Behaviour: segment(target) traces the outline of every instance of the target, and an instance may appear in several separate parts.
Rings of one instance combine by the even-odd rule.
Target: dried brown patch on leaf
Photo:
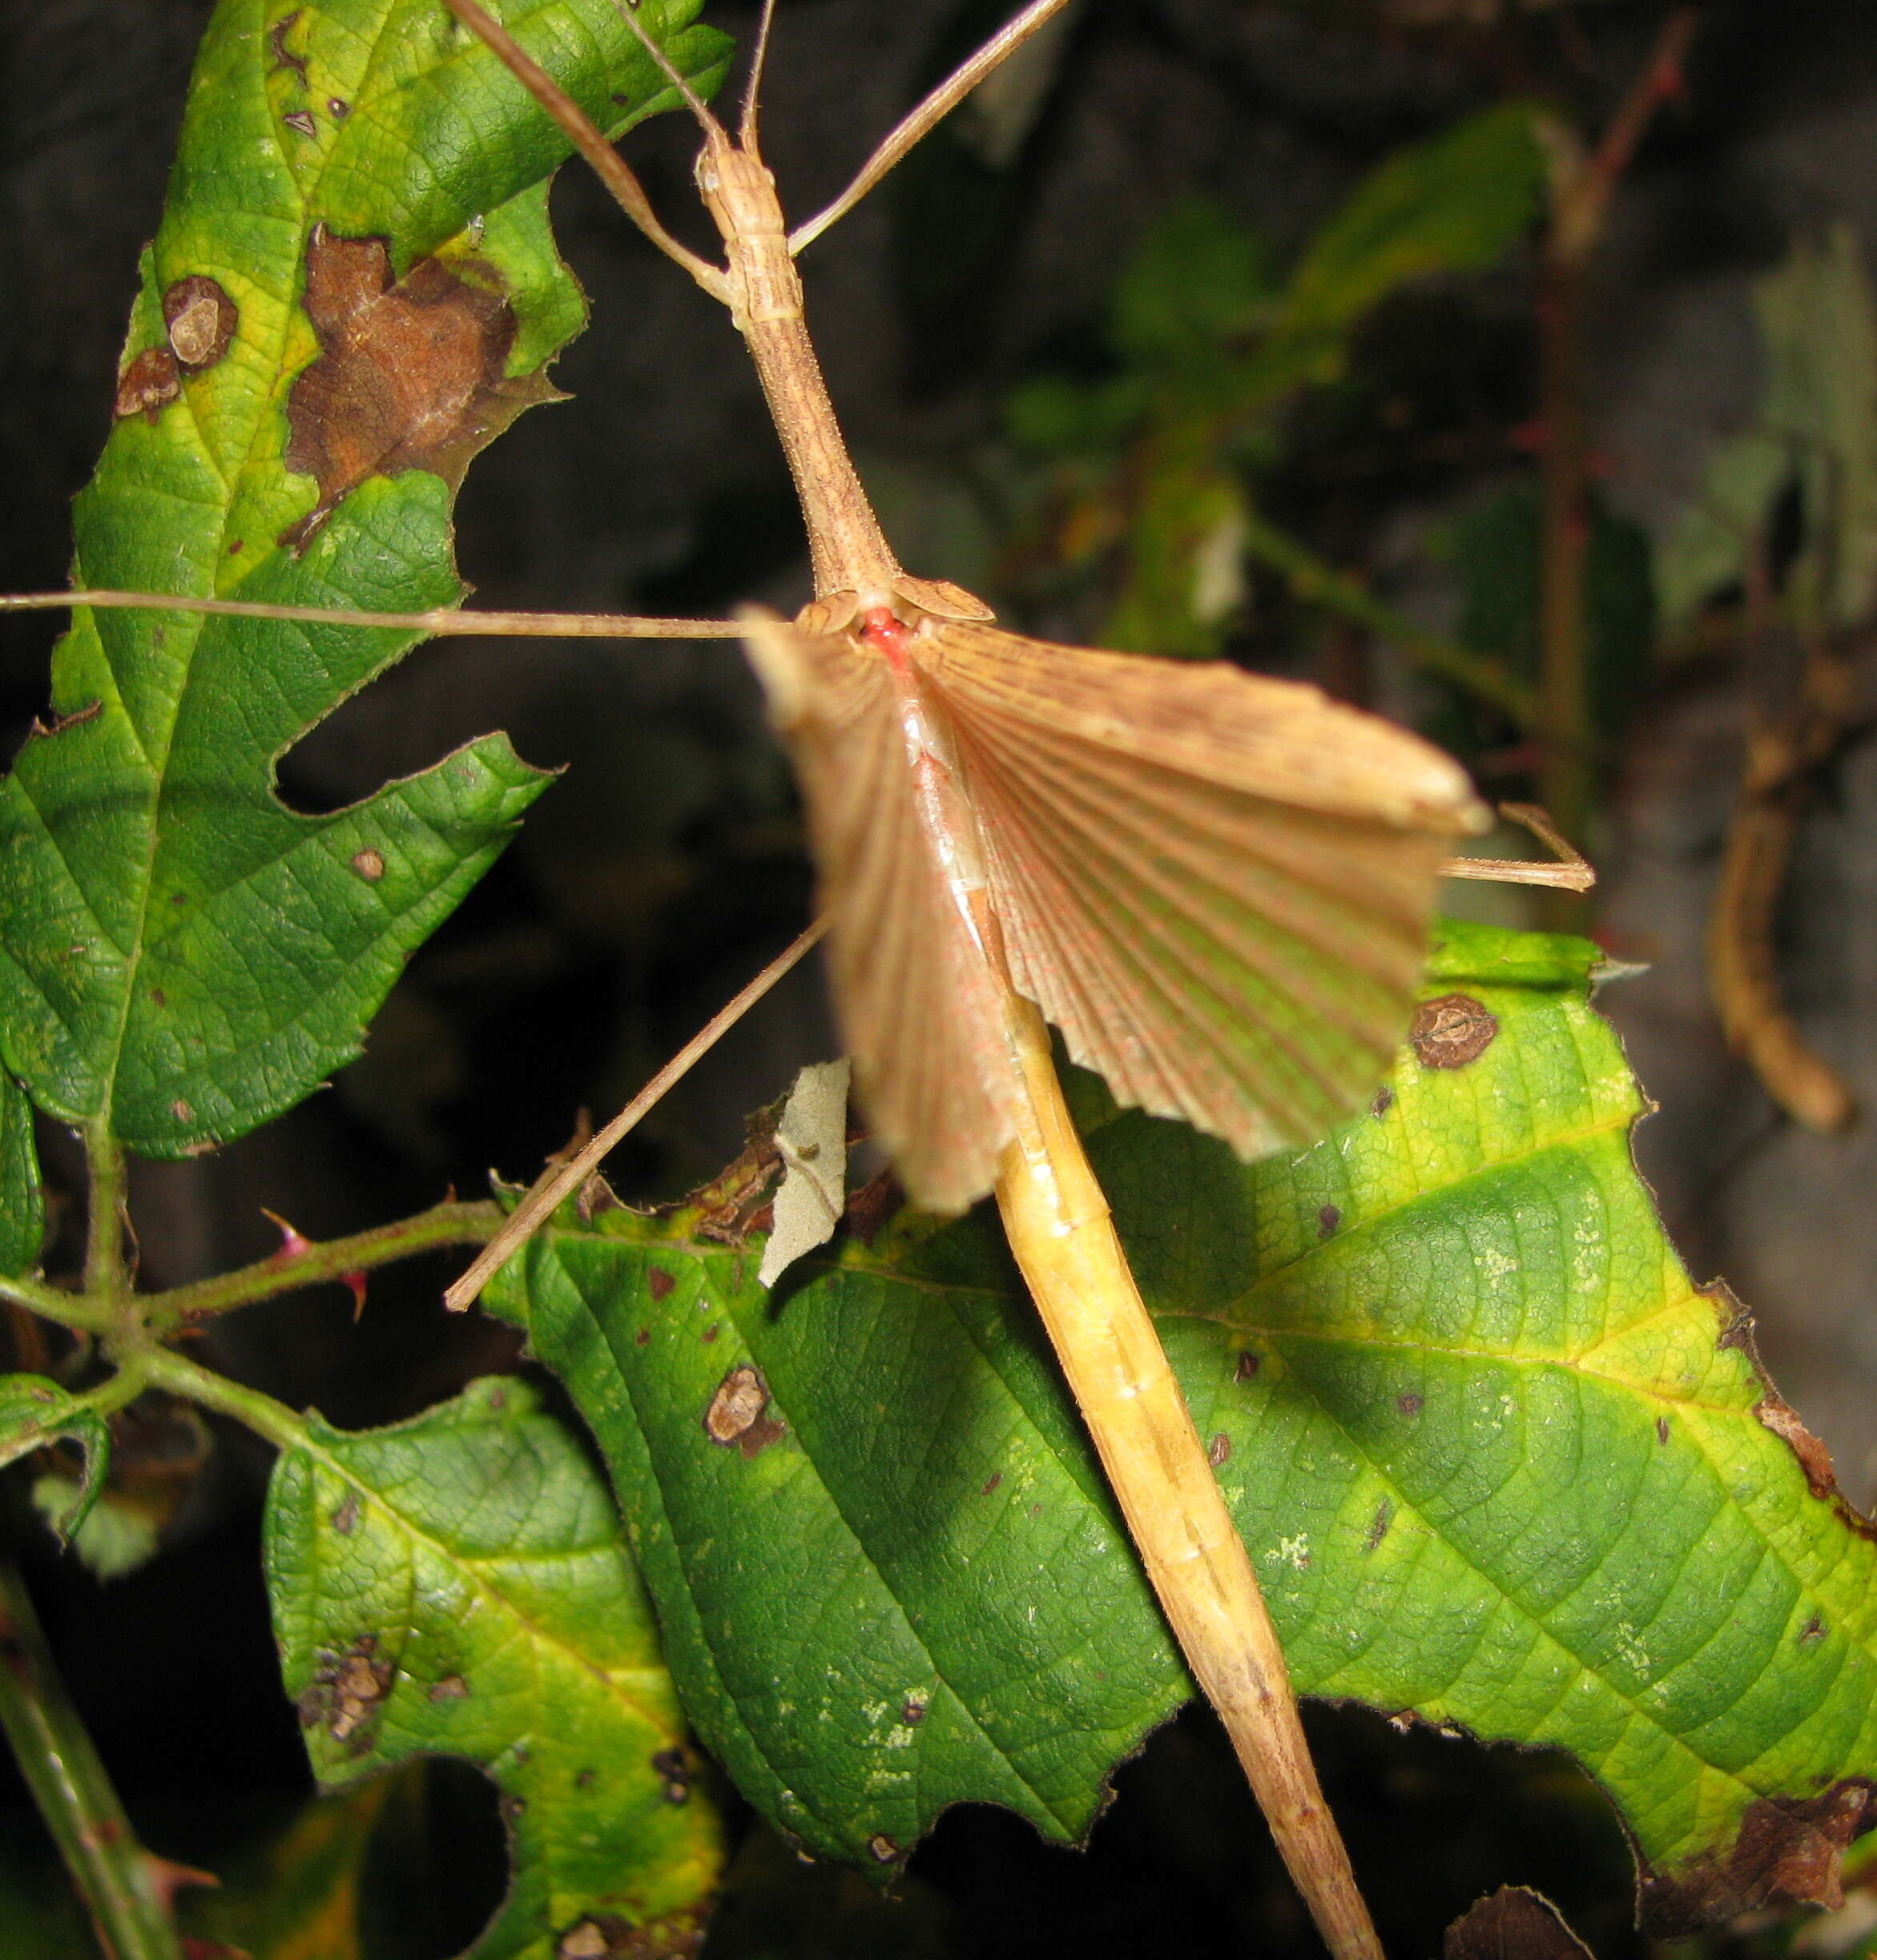
[[[180,392],[180,368],[172,349],[166,346],[146,349],[133,358],[119,377],[114,403],[114,417],[119,420],[139,413],[154,425],[162,409],[177,398]]]
[[[1490,1044],[1499,1030],[1496,1019],[1478,1000],[1461,993],[1452,993],[1423,1003],[1417,1006],[1409,1032],[1409,1042],[1423,1067],[1438,1069],[1456,1069],[1476,1060]]]
[[[369,1742],[369,1727],[390,1688],[394,1671],[391,1660],[380,1656],[375,1636],[360,1635],[343,1653],[323,1655],[308,1688],[299,1696],[296,1709],[304,1726],[324,1728],[332,1739],[362,1750]]]
[[[235,301],[216,280],[205,275],[192,275],[174,282],[163,294],[162,308],[171,348],[182,368],[194,374],[215,367],[225,356],[239,325],[239,310]]]
[[[472,457],[530,404],[556,397],[543,375],[508,378],[504,368],[515,335],[516,316],[501,293],[469,281],[434,257],[421,260],[396,280],[385,239],[340,239],[320,224],[308,239],[304,304],[322,351],[294,383],[288,400],[288,468],[316,480],[320,499],[313,511],[282,535],[284,546],[300,550],[343,497],[372,477],[424,469],[457,488]]]
[[[1571,1931],[1555,1907],[1541,1895],[1525,1888],[1507,1886],[1480,1900],[1447,1930],[1443,1945],[1443,1960],[1589,1960],[1589,1950]]]
[[[786,1423],[767,1414],[770,1396],[765,1379],[755,1367],[745,1364],[730,1370],[719,1383],[704,1415],[703,1427],[709,1439],[720,1447],[737,1447],[746,1459],[753,1458],[786,1433]]]
[[[1834,1910],[1843,1903],[1841,1862],[1843,1847],[1877,1822],[1877,1785],[1863,1777],[1844,1779],[1812,1799],[1765,1797],[1756,1800],[1745,1812],[1735,1842],[1724,1857],[1710,1855],[1670,1875],[1642,1869],[1639,1886],[1639,1922],[1645,1931],[1662,1938],[1682,1938],[1748,1910],[1770,1906],[1815,1904]]]
[[[636,1925],[614,1914],[586,1916],[562,1934],[554,1948],[555,1960],[691,1960],[702,1949],[707,1918],[707,1908],[695,1912],[669,1915]]]
[[[1788,1445],[1803,1473],[1811,1495],[1829,1503],[1849,1530],[1866,1539],[1877,1540],[1877,1523],[1849,1503],[1837,1484],[1830,1453],[1775,1389],[1758,1355],[1751,1314],[1722,1281],[1698,1289],[1714,1305],[1720,1329],[1716,1346],[1745,1354],[1762,1391],[1754,1411],[1757,1419]]]

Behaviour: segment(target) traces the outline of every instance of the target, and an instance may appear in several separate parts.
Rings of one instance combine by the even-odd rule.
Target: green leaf
[[[296,1698],[317,1781],[328,1789],[417,1754],[453,1754],[481,1765],[502,1790],[514,1873],[510,1897],[473,1950],[481,1960],[550,1960],[570,1933],[590,1921],[607,1935],[645,1927],[675,1938],[701,1922],[721,1863],[720,1828],[709,1800],[693,1788],[679,1712],[613,1505],[597,1471],[526,1382],[492,1378],[403,1426],[351,1435],[309,1418],[304,1443],[282,1454],[269,1492],[264,1556],[287,1689]]]
[[[1537,110],[1513,101],[1482,111],[1437,137],[1399,152],[1377,169],[1314,239],[1295,268],[1283,300],[1275,337],[1330,341],[1343,334],[1387,295],[1412,280],[1432,274],[1480,269],[1494,263],[1528,230],[1541,213],[1549,179]]]
[[[1743,580],[1754,550],[1765,548],[1764,533],[1775,498],[1796,478],[1802,495],[1806,543],[1794,575],[1806,603],[1835,626],[1861,622],[1877,594],[1877,301],[1855,231],[1839,223],[1816,239],[1800,239],[1783,265],[1758,284],[1754,297],[1770,372],[1756,425],[1722,445],[1710,460],[1702,493],[1682,515],[1661,555],[1658,574],[1666,617],[1678,622],[1721,589]]]
[[[44,1198],[30,1103],[14,1078],[0,1068],[0,1273],[11,1277],[29,1274],[38,1267],[42,1247],[45,1221]]]
[[[1117,352],[1130,364],[1174,368],[1211,360],[1257,324],[1261,308],[1268,308],[1275,285],[1265,246],[1212,199],[1194,198],[1178,203],[1157,221],[1129,259],[1115,286],[1109,336]]]
[[[103,1489],[111,1455],[109,1429],[103,1416],[52,1379],[27,1373],[0,1376],[0,1468],[11,1463],[62,1438],[70,1437],[83,1449],[85,1461],[83,1480],[42,1478],[35,1485],[35,1499],[40,1483],[57,1483],[55,1498],[40,1507],[54,1531],[62,1539],[78,1535],[85,1527]]]
[[[1667,1242],[1629,1153],[1642,1099],[1589,995],[1597,954],[1586,943],[1444,924],[1415,1037],[1373,1109],[1301,1155],[1243,1167],[1209,1139],[1135,1114],[1104,1122],[1090,1081],[1090,1152],[1262,1579],[1299,1688],[1577,1754],[1621,1809],[1644,1864],[1649,1906],[1664,1926],[1724,1913],[1770,1886],[1824,1883],[1830,1847],[1864,1820],[1877,1751],[1877,1577],[1870,1538],[1825,1483],[1816,1450],[1760,1374],[1738,1308],[1692,1285]],[[665,1630],[667,1656],[700,1733],[753,1801],[810,1847],[880,1869],[957,1800],[1002,1802],[1055,1837],[1086,1830],[1111,1768],[1190,1691],[988,1211],[938,1231],[917,1224],[803,1268],[799,1290],[771,1303],[754,1286],[754,1258],[695,1233],[695,1216],[648,1220],[614,1210],[584,1229],[570,1217],[510,1266],[498,1298],[568,1385],[605,1453]],[[1729,1864],[1742,1833],[1768,1860]]]
[[[413,610],[453,601],[450,494],[473,451],[546,388],[538,370],[583,317],[579,292],[551,251],[542,179],[566,147],[519,88],[434,0],[223,0],[200,50],[167,207],[131,323],[116,425],[97,476],[77,501],[75,584],[306,604]],[[120,611],[79,618],[54,658],[52,730],[30,741],[0,791],[0,1009],[8,1063],[43,1109],[157,1157],[177,1157],[233,1137],[288,1107],[360,1049],[362,1028],[410,953],[480,876],[547,779],[491,736],[352,808],[316,819],[288,811],[272,793],[272,767],[292,743],[409,647],[413,635]],[[673,95],[610,0],[513,1],[502,10],[525,41],[616,129]],[[309,286],[350,301],[369,296],[373,256],[420,283],[426,333],[393,304],[316,327],[302,302]],[[722,68],[723,38],[687,26],[698,0],[642,9],[675,62],[707,87]]]

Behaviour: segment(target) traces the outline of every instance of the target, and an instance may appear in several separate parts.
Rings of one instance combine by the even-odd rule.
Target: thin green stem
[[[175,1873],[139,1845],[89,1736],[65,1691],[22,1578],[11,1563],[0,1560],[0,1720],[29,1787],[90,1914],[100,1947],[110,1960],[180,1960],[181,1948],[167,1901]]]
[[[264,1260],[209,1279],[139,1298],[138,1309],[147,1324],[160,1333],[310,1285],[340,1281],[425,1251],[454,1245],[481,1245],[494,1236],[504,1221],[493,1202],[446,1201],[412,1217],[332,1241],[315,1243],[292,1236],[280,1250]]]
[[[1284,578],[1294,595],[1343,616],[1401,648],[1416,663],[1499,707],[1523,729],[1533,724],[1539,706],[1532,690],[1496,660],[1421,627],[1295,539],[1252,513],[1247,513],[1243,541],[1247,553]]]
[[[124,1232],[127,1180],[125,1153],[102,1124],[94,1127],[85,1137],[90,1181],[84,1292],[101,1301],[118,1302],[128,1288],[124,1256]]]
[[[119,1308],[114,1304],[105,1304],[83,1294],[75,1294],[38,1282],[16,1277],[0,1277],[0,1301],[21,1308],[45,1320],[89,1333],[103,1333],[118,1324]]]
[[[246,1387],[165,1347],[151,1350],[142,1360],[147,1382],[204,1408],[232,1418],[282,1451],[306,1446],[308,1433],[304,1422],[292,1408],[259,1391]]]

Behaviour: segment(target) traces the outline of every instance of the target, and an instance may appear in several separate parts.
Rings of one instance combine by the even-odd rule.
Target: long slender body
[[[1043,1016],[1013,986],[1004,956],[1002,929],[991,904],[974,810],[961,791],[937,706],[924,697],[905,627],[884,606],[867,613],[860,639],[887,661],[898,687],[908,763],[916,777],[919,817],[972,944],[1001,997],[1013,1137],[1001,1157],[995,1193],[1008,1238],[1088,1428],[1158,1599],[1200,1687],[1222,1720],[1283,1856],[1333,1954],[1368,1957],[1381,1951],[1315,1776],[1281,1650],[1247,1554],[1131,1272],[1104,1197],[1065,1104]]]
[[[1223,1720],[1299,1888],[1338,1960],[1379,1960],[1381,1951],[1311,1764],[1283,1662],[1250,1564],[1143,1303],[1063,1100],[1041,1013],[1013,984],[976,814],[949,747],[943,706],[921,683],[916,641],[923,622],[987,620],[990,610],[953,586],[908,577],[887,544],[848,456],[804,320],[801,288],[774,181],[756,152],[749,108],[739,143],[692,97],[706,139],[696,180],[727,248],[723,271],[703,264],[648,220],[642,191],[578,111],[469,0],[447,3],[490,43],[611,182],[624,175],[621,203],[654,240],[728,308],[751,354],[795,481],[808,533],[817,598],[798,624],[812,634],[845,636],[855,661],[884,661],[892,676],[924,850],[920,878],[939,881],[964,930],[954,978],[981,1008],[977,1060],[998,1149],[994,1188],[1009,1236],[1160,1602],[1196,1678]],[[763,666],[765,680],[789,689],[787,658]],[[1039,23],[1054,7],[1045,2],[1024,16]]]

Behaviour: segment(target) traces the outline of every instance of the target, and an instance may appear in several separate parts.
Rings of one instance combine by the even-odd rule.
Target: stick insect
[[[1333,1952],[1369,1956],[1380,1951],[1308,1758],[1279,1651],[1247,1556],[1154,1331],[1061,1095],[1046,1023],[1128,1103],[1185,1118],[1249,1154],[1309,1141],[1357,1104],[1380,1073],[1404,1019],[1434,885],[1450,841],[1484,819],[1459,770],[1415,739],[1302,689],[1222,667],[1182,667],[1041,643],[997,630],[989,608],[953,584],[905,572],[882,535],[836,424],[805,325],[794,260],[1064,1],[1036,0],[892,131],[842,198],[791,233],[759,155],[756,102],[772,6],[765,10],[739,131],[733,138],[671,70],[705,134],[699,187],[725,241],[726,264],[710,265],[666,232],[631,171],[559,88],[472,0],[447,0],[561,125],[649,239],[730,311],[753,356],[795,477],[808,530],[816,596],[798,619],[727,622],[473,614],[344,614],[203,601],[199,610],[429,629],[655,638],[743,635],[800,768],[821,871],[837,1000],[870,1114],[915,1202],[950,1213],[991,1193],[1166,1616],[1201,1686],[1222,1715],[1287,1861]],[[511,1230],[450,1291],[457,1306],[619,1133],[615,1124],[518,1211]],[[131,594],[65,594],[59,603],[147,603]]]

